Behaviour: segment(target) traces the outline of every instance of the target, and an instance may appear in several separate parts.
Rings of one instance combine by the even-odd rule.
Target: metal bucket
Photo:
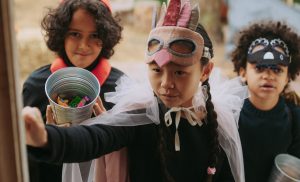
[[[300,159],[288,154],[280,154],[276,156],[275,160],[275,164],[272,171],[269,181],[270,182],[300,182]]]
[[[76,124],[87,119],[91,118],[93,111],[93,107],[100,92],[100,85],[97,78],[90,72],[84,69],[76,67],[66,67],[68,68],[63,68],[57,71],[50,75],[46,82],[45,87],[45,91],[48,98],[54,114],[57,124],[62,124],[67,122],[71,122],[72,124]],[[91,101],[86,105],[82,107],[75,108],[67,107],[62,106],[56,103],[56,100],[59,95],[65,95],[69,97],[79,96],[81,97],[88,96]]]

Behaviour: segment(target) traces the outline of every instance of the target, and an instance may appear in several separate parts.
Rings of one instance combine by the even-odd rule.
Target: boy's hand
[[[106,112],[106,110],[104,106],[103,105],[102,101],[100,97],[98,97],[94,106],[93,105],[94,115],[97,116],[105,112]]]
[[[48,143],[47,132],[44,125],[42,117],[40,112],[37,108],[26,106],[22,111],[22,116],[25,122],[26,136],[26,141],[27,145],[30,145],[36,147],[42,147],[46,145]]]
[[[48,105],[46,111],[46,124],[50,124],[55,125],[59,127],[70,127],[71,125],[71,123],[57,124],[55,118],[53,114],[53,111],[50,105]]]

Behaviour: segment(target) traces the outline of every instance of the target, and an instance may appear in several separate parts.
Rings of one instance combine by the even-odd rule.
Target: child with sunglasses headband
[[[78,162],[92,159],[119,149],[125,146],[128,147],[129,173],[131,182],[187,181],[191,182],[202,181],[229,181],[244,182],[242,152],[237,127],[237,120],[243,101],[243,97],[235,94],[246,91],[246,87],[241,86],[237,80],[226,80],[222,79],[217,83],[211,81],[219,81],[213,77],[209,77],[213,67],[211,60],[213,56],[212,44],[208,35],[199,22],[199,5],[189,1],[171,0],[168,8],[163,4],[159,18],[154,17],[153,28],[149,35],[146,57],[149,82],[134,84],[127,77],[122,77],[117,83],[116,92],[108,94],[106,100],[116,104],[112,109],[103,114],[86,121],[82,125],[65,128],[59,128],[55,126],[46,126],[41,122],[38,110],[28,107],[24,108],[23,113],[26,126],[27,142],[31,147],[30,154],[40,160],[50,162]],[[37,128],[35,133],[31,128]]]
[[[123,74],[121,71],[111,66],[108,60],[113,54],[115,45],[120,41],[122,28],[112,14],[108,0],[65,0],[60,2],[57,8],[50,9],[42,21],[42,27],[45,31],[46,43],[49,49],[55,53],[58,57],[50,64],[42,67],[34,71],[25,82],[23,88],[23,100],[24,106],[38,107],[42,113],[44,120],[46,120],[46,111],[51,113],[51,108],[46,106],[50,104],[45,93],[45,83],[50,74],[62,68],[76,66],[90,71],[96,76],[101,86],[101,90],[100,97],[103,98],[105,92],[111,92],[115,90],[115,83]],[[122,149],[121,153],[116,152],[98,159],[98,165],[102,164],[103,177],[101,182],[105,182],[113,179],[119,181],[127,181],[126,153],[126,149]],[[58,182],[62,181],[62,165],[44,163],[34,161],[29,158],[30,182]],[[80,164],[83,180],[85,175],[84,169],[89,167],[89,162]],[[114,104],[107,102],[103,102],[105,109],[110,109]],[[48,113],[48,124],[56,124]],[[114,174],[109,173],[113,170]]]
[[[288,26],[280,22],[261,22],[256,23],[241,31],[237,46],[232,55],[232,60],[235,70],[248,87],[250,95],[246,100],[240,113],[239,126],[239,131],[243,150],[245,169],[245,177],[247,182],[263,182],[268,181],[274,162],[274,158],[281,153],[288,153],[300,158],[300,115],[299,98],[297,95],[287,91],[288,85],[290,80],[294,80],[300,69],[300,37]]]

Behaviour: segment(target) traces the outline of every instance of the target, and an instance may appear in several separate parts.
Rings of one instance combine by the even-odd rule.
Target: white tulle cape
[[[232,173],[236,182],[245,182],[242,149],[238,131],[238,124],[239,114],[243,104],[244,99],[248,97],[247,87],[241,84],[240,78],[228,79],[221,75],[221,71],[215,67],[209,78],[210,88],[212,99],[217,116],[219,137],[219,141],[228,158]],[[112,109],[101,115],[82,122],[81,124],[84,125],[103,124],[115,126],[132,126],[143,125],[153,123],[160,124],[159,115],[158,102],[156,97],[155,97],[148,81],[142,83],[138,83],[123,75],[118,81],[117,84],[116,91],[111,93],[106,93],[106,101],[114,103],[115,105]],[[82,182],[81,174],[77,163],[73,163],[71,164],[64,164],[63,169],[63,182]],[[88,182],[92,182],[94,174],[94,162],[92,162],[88,178]],[[202,93],[196,93],[193,101],[193,105],[196,109],[199,106],[197,100],[198,99],[197,95],[203,95]],[[198,89],[200,92],[204,89]]]

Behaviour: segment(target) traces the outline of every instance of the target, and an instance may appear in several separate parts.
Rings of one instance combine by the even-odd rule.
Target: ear
[[[288,73],[286,80],[286,86],[291,80],[290,73],[289,75]]]
[[[214,66],[215,65],[211,62],[210,62],[204,66],[202,70],[202,74],[200,78],[200,81],[203,82],[207,80],[208,79],[211,72]]]
[[[239,71],[239,76],[240,76],[243,83],[246,83],[247,79],[246,81],[246,72],[245,68],[243,68],[241,67]]]

